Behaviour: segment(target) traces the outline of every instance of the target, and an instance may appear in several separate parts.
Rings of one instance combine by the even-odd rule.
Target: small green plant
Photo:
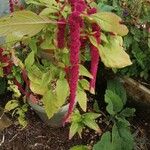
[[[3,112],[8,113],[12,112],[11,113],[13,118],[17,118],[17,119],[19,123],[22,127],[26,127],[27,123],[26,117],[26,113],[28,110],[28,105],[21,100],[22,98],[21,99],[21,95],[20,91],[19,91],[17,86],[10,81],[8,81],[9,86],[8,89],[8,90],[13,92],[12,99],[13,100],[8,101],[6,105],[5,106],[5,111]]]
[[[103,134],[99,142],[98,142],[93,146],[93,150],[133,150],[134,143],[134,139],[132,134],[130,130],[130,124],[128,120],[127,119],[133,116],[135,111],[135,109],[125,107],[127,99],[126,96],[126,92],[122,85],[117,78],[116,80],[112,80],[108,81],[107,89],[106,92],[105,97],[105,101],[107,104],[107,105],[106,109],[109,115],[109,125],[112,125],[112,132],[108,131]],[[78,147],[74,147],[70,150],[89,150],[89,148],[85,146],[86,147],[80,146],[76,146]]]
[[[98,133],[101,134],[102,131],[101,130],[98,125],[95,121],[95,118],[96,120],[99,116],[100,118],[100,114],[89,112],[91,113],[86,113],[82,115],[80,114],[78,110],[75,110],[75,111],[72,116],[70,129],[69,138],[70,140],[77,132],[81,138],[82,137],[81,134],[83,130],[85,127],[86,126],[94,130]]]
[[[130,130],[130,124],[127,120],[126,118],[132,117],[134,115],[135,109],[127,108],[125,108],[126,102],[127,101],[126,94],[125,90],[121,84],[118,80],[110,80],[112,81],[108,81],[108,84],[105,96],[105,102],[108,104],[106,108],[107,111],[110,115],[110,121],[113,123],[112,132],[107,131],[109,132],[104,133],[102,137],[101,138],[100,142],[99,142],[95,145],[94,146],[93,150],[132,150],[134,145],[134,141],[133,136]]]

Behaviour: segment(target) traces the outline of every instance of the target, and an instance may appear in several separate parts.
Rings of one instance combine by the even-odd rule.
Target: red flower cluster
[[[22,10],[24,9],[24,7],[20,2],[19,4],[19,0],[9,0],[9,9],[10,13],[13,13],[16,5],[20,10]]]
[[[82,18],[80,17],[80,13],[84,11],[86,7],[86,5],[84,1],[82,0],[69,0],[70,3],[72,7],[72,13],[69,17],[68,24],[69,24],[70,34],[70,64],[71,62],[70,71],[70,77],[69,81],[70,91],[70,101],[68,113],[65,118],[64,122],[68,121],[68,119],[73,111],[73,110],[75,103],[76,93],[78,84],[79,74],[79,53],[81,45],[80,38],[80,30],[83,24]]]
[[[89,46],[91,47],[91,67],[90,71],[93,77],[93,79],[91,79],[90,84],[90,90],[93,94],[95,91],[96,77],[98,68],[99,60],[99,53],[97,48],[93,45]],[[97,41],[98,44],[102,43],[101,42],[101,28],[95,23],[93,23],[92,26],[92,31],[94,32],[94,36]],[[93,9],[88,10],[88,14],[90,15],[96,13],[97,10],[95,8],[91,8]]]
[[[64,19],[60,19],[59,22],[64,22],[64,24],[59,24],[58,22],[58,29],[57,36],[57,40],[58,44],[57,42],[58,48],[62,49],[60,48],[64,48],[65,42],[65,32],[66,28],[65,19],[63,18]]]
[[[13,64],[9,57],[5,55],[3,55],[3,51],[4,51],[1,47],[0,49],[0,62],[3,63],[7,64],[7,66],[3,67],[3,71],[5,76],[9,75],[11,72],[12,66]]]
[[[97,48],[93,45],[91,45],[91,67],[90,71],[93,77],[93,79],[91,79],[90,84],[90,90],[93,94],[95,90],[96,77],[98,68],[99,60],[99,53]],[[101,30],[99,26],[97,24],[93,24],[92,27],[92,31],[95,32],[94,36],[96,39],[98,44],[99,43],[100,45],[101,40],[100,38],[101,34]]]

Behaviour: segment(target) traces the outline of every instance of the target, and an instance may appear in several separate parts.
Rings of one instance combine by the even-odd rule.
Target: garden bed
[[[51,128],[42,123],[38,116],[31,110],[30,110],[27,115],[28,120],[29,124],[28,125],[25,129],[21,129],[20,126],[15,123],[8,128],[4,130],[0,133],[0,149],[3,150],[35,150],[69,150],[72,146],[84,144],[82,145],[88,145],[89,147],[98,141],[99,137],[93,130],[85,129],[83,133],[83,138],[81,139],[77,135],[71,140],[68,139],[69,130],[69,126],[67,126],[63,128]],[[131,121],[131,125],[134,133],[136,137],[135,139],[136,143],[136,150],[146,150],[150,149],[150,143],[149,145],[150,137],[150,117],[149,119],[150,112],[149,108],[144,105],[140,105],[132,102],[128,104],[129,106],[134,107],[136,106],[137,111],[136,112],[136,116]],[[102,130],[102,131],[109,130],[109,128],[106,129],[107,125],[106,121],[103,116],[102,116],[99,124]]]

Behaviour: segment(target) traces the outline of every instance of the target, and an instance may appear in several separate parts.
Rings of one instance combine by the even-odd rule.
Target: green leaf
[[[68,95],[69,97],[70,92],[69,91],[69,87],[68,83],[66,79],[60,79],[57,81],[56,90],[56,94],[57,98],[61,103],[65,103],[67,99]]]
[[[31,37],[35,35],[41,31],[47,24],[51,23],[51,21],[47,18],[39,16],[33,12],[24,10],[22,11],[16,11],[9,16],[3,17],[0,20],[0,37],[2,36],[6,36],[11,35],[16,36],[19,41],[20,38],[20,40],[25,36]]]
[[[50,72],[49,71],[47,72],[42,75],[42,79],[40,83],[41,87],[45,87],[49,85],[51,80],[52,80],[52,76]]]
[[[44,105],[45,110],[49,119],[52,117],[53,117],[53,115],[59,111],[59,110],[64,104],[65,102],[61,99],[63,98],[59,99],[58,99],[55,93],[54,93],[50,90],[48,91],[44,94],[44,95],[42,99],[42,101]]]
[[[125,150],[133,150],[134,142],[133,135],[131,133],[130,128],[129,128],[125,126],[121,122],[117,122],[116,126],[118,131],[119,137],[120,135],[120,139],[122,143],[121,144],[122,148],[120,149]]]
[[[33,83],[40,84],[43,76],[43,72],[35,65],[31,66],[33,67],[28,68],[28,76],[31,82],[32,81]],[[29,66],[30,66],[30,65],[29,64]]]
[[[124,118],[126,117],[120,116],[120,114],[115,117],[118,123],[119,121],[121,123],[126,127],[130,126],[130,125],[129,121]]]
[[[93,77],[87,69],[82,65],[80,65],[79,68],[79,72],[80,76],[85,76],[86,77],[93,78]]]
[[[33,67],[29,68],[32,70],[29,70],[28,75],[28,76],[30,80],[30,88],[32,92],[40,95],[44,95],[49,89],[48,87],[49,87],[50,82],[52,78],[50,72],[44,73],[42,74],[40,70],[38,69],[40,68],[37,68],[33,66]],[[40,75],[40,76],[37,75],[41,74]],[[31,69],[33,68],[33,70]]]
[[[121,116],[126,117],[130,117],[134,116],[134,114],[136,110],[133,108],[125,108],[120,114]]]
[[[64,11],[61,11],[62,16],[66,19],[69,14],[71,13],[71,9],[70,5],[65,5],[64,9],[62,10]]]
[[[30,88],[32,92],[36,94],[43,95],[48,91],[48,86],[43,86],[42,88],[41,84],[33,83],[35,82],[30,82]]]
[[[105,43],[109,43],[109,42],[105,34],[103,33],[101,33],[101,40],[105,42]]]
[[[87,113],[83,115],[85,119],[89,119],[92,120],[90,119],[94,120],[101,116],[101,114],[90,112],[88,113]]]
[[[122,38],[118,36],[111,36],[109,41],[110,42],[103,45],[104,46],[100,45],[98,47],[101,59],[105,66],[111,68],[121,68],[131,65],[132,63],[130,59],[128,54],[123,50],[122,44],[123,42],[122,43]]]
[[[110,90],[118,95],[122,100],[125,106],[127,100],[127,96],[126,91],[122,84],[119,80],[120,79],[114,79],[112,80],[108,80],[107,83],[107,89]]]
[[[73,114],[71,118],[71,121],[74,122],[78,122],[78,123],[82,121],[82,117],[80,113],[77,109],[75,109]]]
[[[29,43],[29,46],[32,51],[36,54],[37,54],[37,50],[36,39],[31,39]]]
[[[106,90],[105,97],[105,102],[108,103],[107,107],[106,108],[109,114],[114,115],[121,111],[123,108],[123,103],[119,96],[117,94],[110,90]]]
[[[59,11],[55,8],[51,7],[52,8],[48,7],[50,8],[46,8],[41,11],[40,15],[43,16],[48,16],[49,14],[58,12]]]
[[[79,104],[82,109],[82,110],[86,112],[87,108],[87,98],[86,94],[84,90],[78,90],[77,93],[77,100]]]
[[[113,148],[111,142],[111,133],[110,132],[106,132],[106,134],[105,132],[101,138],[101,142],[100,140],[97,144],[94,145],[93,150],[113,150]]]
[[[79,79],[79,84],[80,82],[81,86],[83,89],[88,91],[89,89],[89,82],[85,79],[81,79],[80,81]]]
[[[99,111],[100,113],[100,109],[97,101],[95,101],[93,106],[93,110],[98,113]]]
[[[69,138],[70,140],[77,132],[78,134],[78,132],[82,127],[83,126],[79,123],[73,122],[70,127]]]
[[[81,145],[77,145],[79,146],[75,146],[70,149],[71,150],[89,150],[87,146]]]
[[[19,124],[23,126],[24,129],[26,127],[28,122],[27,121],[24,117],[20,116],[18,116],[18,118]]]
[[[85,125],[99,133],[101,133],[101,130],[98,125],[95,121],[94,119],[86,118],[85,119],[84,117],[83,122]]]
[[[35,54],[33,50],[27,57],[25,60],[25,65],[27,69],[30,69],[31,67],[34,63],[35,59],[34,60]]]
[[[121,36],[123,36],[127,35],[128,31],[128,29],[125,25],[121,24],[121,20],[122,21],[120,17],[113,13],[109,12],[100,12],[95,14],[94,14],[89,17],[100,25],[99,26],[102,28],[103,32],[104,31],[116,33]]]
[[[114,125],[112,129],[112,142],[113,150],[122,150],[122,140],[119,134],[118,129],[116,125]]]
[[[110,12],[115,9],[113,8],[115,7],[108,5],[107,5],[103,3],[99,3],[98,6],[101,11],[106,12]]]
[[[57,102],[56,95],[55,95],[50,91],[49,91],[45,93],[42,99],[42,101],[44,105],[45,110],[49,119],[52,118],[55,113],[57,113],[60,107],[58,103]]]
[[[19,106],[19,104],[17,100],[10,100],[5,106],[5,111],[9,111],[13,110]]]

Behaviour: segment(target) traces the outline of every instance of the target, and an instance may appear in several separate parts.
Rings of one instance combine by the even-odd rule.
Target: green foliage
[[[69,140],[70,139],[77,133],[81,136],[82,131],[84,128],[86,126],[98,132],[99,133],[101,133],[101,131],[99,127],[95,121],[95,118],[96,120],[99,116],[100,118],[100,114],[89,112],[90,113],[86,113],[82,115],[81,115],[78,110],[75,110],[74,114],[72,115],[71,124],[69,136]]]
[[[128,118],[134,116],[135,110],[135,109],[128,108],[124,108],[126,103],[127,97],[126,99],[126,94],[125,90],[122,85],[118,79],[116,79],[108,81],[107,88],[105,96],[105,102],[108,103],[108,104],[106,109],[110,116],[110,118],[109,122],[112,122],[113,124],[111,133],[110,131],[105,132],[102,136],[100,140],[93,146],[93,150],[133,150],[134,144],[134,139],[132,134],[130,130],[130,124],[127,119]],[[81,122],[81,115],[78,117],[74,118],[76,122]],[[97,114],[93,116],[91,117],[93,118],[97,118]],[[74,130],[74,134],[75,132],[77,130]]]
[[[110,32],[115,33],[121,36],[123,36],[127,35],[128,31],[128,29],[125,25],[121,24],[120,25],[121,18],[113,13],[109,12],[99,12],[101,13],[97,13],[90,16],[90,19],[96,22],[98,23],[96,24],[99,24],[102,29],[103,30],[107,32]]]
[[[108,113],[112,115],[114,115],[121,111],[121,110],[123,107],[123,103],[120,97],[115,93],[110,90],[107,90],[105,96],[105,102],[108,103],[107,107],[106,108]]]
[[[108,36],[108,42],[103,44],[104,45],[97,45],[97,43],[95,39],[91,36],[89,38],[92,44],[98,48],[100,56],[102,61],[105,65],[106,67],[113,68],[121,68],[131,65],[132,63],[128,55],[124,50],[122,45],[123,43],[122,37],[118,36]]]
[[[112,150],[111,137],[111,136],[110,132],[107,132],[102,136],[101,141],[94,145],[93,150]]]
[[[124,46],[127,50],[127,51],[130,55],[131,59],[133,63],[132,66],[127,67],[123,69],[120,70],[121,74],[131,76],[145,78],[143,79],[147,80],[149,76],[150,66],[149,68],[150,61],[149,57],[150,57],[149,35],[150,19],[149,20],[150,8],[149,1],[145,0],[125,0],[127,1],[121,0],[103,0],[101,1],[97,0],[98,5],[101,10],[106,11],[111,11],[117,13],[122,19],[123,17],[123,21],[127,26],[129,30],[129,31],[128,35],[124,37]]]
[[[24,10],[25,11],[18,11],[14,12],[12,16],[6,16],[1,18],[0,23],[0,37],[6,36],[8,37],[6,38],[10,40],[6,42],[12,42],[11,40],[19,41],[20,40],[25,36],[27,37],[31,37],[40,32],[47,24],[51,22],[48,18],[41,17],[34,13],[33,12]]]
[[[27,122],[25,114],[26,113],[28,109],[28,105],[27,104],[23,104],[23,105],[19,103],[19,100],[10,100],[5,106],[5,112],[7,113],[11,111],[12,113],[13,118],[15,115],[17,117],[18,121],[23,128],[27,126]]]
[[[75,146],[70,149],[71,150],[89,150],[87,146],[81,145],[77,146]]]
[[[133,149],[134,141],[132,133],[131,135],[130,127],[129,129],[130,123],[125,119],[134,115],[135,109],[128,108],[124,108],[124,107],[126,103],[126,93],[123,87],[120,83],[119,80],[115,79],[115,80],[108,81],[108,84],[105,96],[105,100],[107,104],[108,102],[107,108],[106,108],[108,113],[111,115],[111,118],[114,123],[112,130],[112,133],[105,133],[102,137],[101,141],[97,144],[105,146],[106,143],[109,142],[112,150],[120,149],[123,150],[131,150]],[[97,150],[99,149],[94,149]]]

